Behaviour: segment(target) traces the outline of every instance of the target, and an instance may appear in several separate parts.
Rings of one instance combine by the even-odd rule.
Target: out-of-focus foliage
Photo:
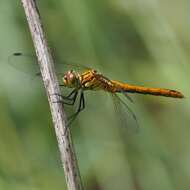
[[[94,190],[188,190],[190,186],[190,127],[190,104],[189,97],[190,91],[189,86],[190,64],[189,49],[190,45],[189,2],[184,0],[179,1],[175,0],[108,0],[42,0],[37,1],[50,47],[55,57],[59,60],[68,60],[96,68],[109,77],[135,84],[176,89],[181,90],[185,95],[187,99],[180,100],[168,98],[137,95],[133,95],[135,104],[128,103],[131,108],[136,113],[140,127],[136,133],[123,132],[124,129],[119,126],[110,97],[102,92],[86,92],[86,108],[72,125],[72,132],[85,189]],[[31,80],[27,74],[20,72],[8,64],[8,56],[14,52],[20,51],[30,53],[34,52],[32,43],[25,16],[20,1],[13,1],[1,0],[0,13],[1,28],[0,33],[0,103],[0,190],[51,190],[66,189],[63,173],[47,100],[40,80]],[[75,110],[68,110],[69,114]]]

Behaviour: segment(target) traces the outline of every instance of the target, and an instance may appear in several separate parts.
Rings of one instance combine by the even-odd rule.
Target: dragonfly
[[[85,109],[85,97],[84,95],[85,91],[95,91],[99,90],[110,93],[114,99],[116,110],[118,113],[118,115],[124,117],[120,111],[122,110],[118,107],[124,107],[127,111],[127,112],[131,114],[134,120],[137,121],[136,115],[134,113],[130,108],[117,94],[122,94],[126,97],[132,102],[134,102],[128,94],[132,94],[134,93],[146,95],[161,96],[181,99],[185,97],[180,91],[162,88],[157,88],[147,87],[129,84],[125,82],[122,82],[118,80],[113,80],[98,72],[97,70],[90,68],[84,66],[84,71],[80,72],[74,69],[70,69],[64,74],[61,73],[61,77],[62,83],[59,85],[65,87],[72,89],[72,90],[69,94],[65,96],[61,94],[55,94],[62,99],[56,103],[62,103],[68,105],[74,105],[78,96],[79,96],[79,102],[78,107],[75,113],[69,117],[69,123],[71,123],[81,111]],[[13,56],[23,56],[22,53],[14,53]],[[67,65],[73,65],[72,63]],[[82,67],[81,65],[78,67]]]
[[[74,114],[76,115],[85,108],[84,91],[89,90],[101,90],[116,95],[116,93],[120,93],[125,95],[126,97],[128,93],[135,93],[147,95],[162,96],[176,98],[184,98],[184,95],[180,92],[176,90],[167,89],[161,88],[154,88],[141,86],[133,85],[123,82],[121,82],[117,80],[112,80],[108,78],[94,69],[89,69],[91,70],[87,70],[82,73],[80,73],[74,70],[70,70],[66,72],[63,76],[62,81],[63,79],[63,86],[74,89],[68,96],[60,96],[64,99],[71,100],[70,105],[74,105],[79,90],[81,90],[80,101],[78,109],[76,113]]]

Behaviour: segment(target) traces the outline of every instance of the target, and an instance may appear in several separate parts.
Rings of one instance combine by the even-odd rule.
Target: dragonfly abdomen
[[[115,85],[116,92],[124,92],[133,93],[146,94],[158,96],[172,97],[175,98],[184,98],[184,95],[180,92],[175,90],[159,88],[154,88],[144,87],[140,86],[130,85],[126,83],[122,83],[117,81],[112,81]]]

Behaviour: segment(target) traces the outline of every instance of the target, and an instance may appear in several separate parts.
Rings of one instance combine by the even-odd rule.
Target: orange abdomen
[[[158,96],[163,96],[177,98],[184,98],[184,96],[181,92],[174,90],[159,88],[152,88],[144,87],[140,86],[130,85],[129,84],[116,81],[112,80],[113,84],[115,84],[115,92],[122,92],[122,91],[126,92],[133,93],[148,94]]]

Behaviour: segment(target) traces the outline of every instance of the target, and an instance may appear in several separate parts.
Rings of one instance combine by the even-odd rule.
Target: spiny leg
[[[81,93],[80,91],[79,105],[77,110],[76,113],[75,113],[72,115],[68,117],[68,123],[66,124],[66,128],[64,132],[64,136],[67,132],[67,129],[70,125],[75,119],[80,112],[85,108],[85,102],[83,90]]]
[[[78,90],[76,89],[74,89],[69,95],[65,96],[64,96],[60,94],[54,94],[62,98],[63,99],[55,102],[57,103],[62,103],[68,105],[74,105],[75,102],[78,94]],[[66,101],[70,101],[71,102],[66,102]]]
[[[67,131],[67,127],[74,121],[77,116],[85,107],[85,102],[84,95],[83,91],[80,91],[79,104],[79,105],[76,112],[72,115],[68,117],[68,121],[66,125],[66,130],[65,128],[64,135],[65,135]],[[76,100],[78,94],[78,90],[74,89],[68,96],[64,96],[59,94],[55,94],[61,97],[63,99],[73,101],[71,102],[65,102],[62,100],[56,102],[58,103],[62,103],[68,105],[75,105],[73,104],[77,101]]]
[[[73,93],[75,97],[75,93],[79,90],[75,89],[72,91],[70,92],[72,93],[70,93],[66,96],[61,95],[62,98],[65,99],[74,99],[72,97]]]
[[[73,93],[74,95],[77,90],[78,89],[76,89],[72,90],[67,96],[65,96],[61,94],[55,93],[54,95],[60,96],[61,98],[66,99],[72,99],[70,100],[74,99],[72,97]]]
[[[68,118],[69,121],[68,124],[70,125],[75,119],[78,114],[83,110],[85,109],[85,102],[84,95],[83,91],[80,92],[79,105],[77,110],[73,115],[69,116],[69,120]]]

